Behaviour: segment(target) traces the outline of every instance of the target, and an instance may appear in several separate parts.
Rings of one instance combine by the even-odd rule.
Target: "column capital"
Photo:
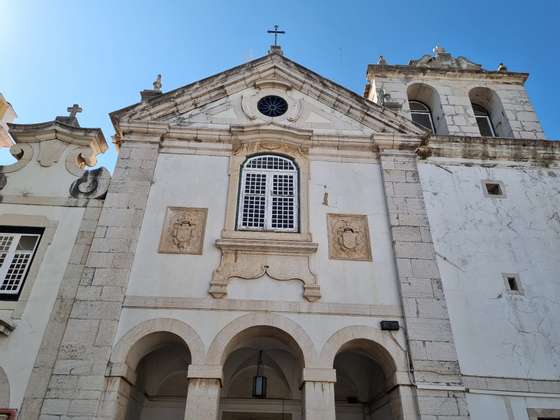
[[[303,368],[303,382],[321,382],[336,383],[336,370],[328,368]]]
[[[188,366],[187,379],[218,379],[222,384],[223,380],[223,367],[220,365],[194,365],[192,364]]]

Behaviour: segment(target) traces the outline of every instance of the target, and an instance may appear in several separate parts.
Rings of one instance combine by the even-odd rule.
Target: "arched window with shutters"
[[[246,160],[242,167],[240,182],[237,228],[241,230],[275,231],[284,232],[298,232],[299,225],[298,216],[298,169],[293,161],[288,158],[278,155],[266,154],[252,157]]]

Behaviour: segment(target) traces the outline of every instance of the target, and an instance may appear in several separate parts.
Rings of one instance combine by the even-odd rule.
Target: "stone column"
[[[220,392],[222,385],[222,366],[215,366],[190,365],[187,377],[189,381],[187,396],[187,402],[185,410],[185,420],[196,420],[200,419],[217,420],[220,410]]]
[[[417,157],[413,150],[406,150],[402,142],[393,139],[385,150],[382,146],[381,159],[384,185],[402,300],[410,357],[414,373],[420,418],[433,420],[453,417],[456,420],[469,418],[463,384],[441,280],[435,256],[417,165]],[[414,143],[409,140],[403,140],[409,147]]]
[[[304,387],[304,402],[305,406],[304,415],[304,420],[336,420],[335,407],[334,385],[336,381],[336,371],[333,369],[314,369],[306,368],[303,373]]]
[[[190,365],[188,369],[188,388],[185,413],[185,420],[197,420],[201,419],[212,420],[218,420],[221,388],[222,380],[222,366],[214,366]]]
[[[215,378],[189,378],[185,415],[185,420],[197,420],[201,419],[214,420],[218,420],[221,385],[220,380]]]

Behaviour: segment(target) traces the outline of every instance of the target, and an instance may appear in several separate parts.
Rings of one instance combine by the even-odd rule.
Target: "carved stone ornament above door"
[[[207,208],[202,208],[172,207],[168,206],[160,240],[159,253],[187,254],[202,255],[203,251],[204,234],[207,216]]]
[[[327,214],[327,221],[329,248],[329,259],[337,259],[363,261],[372,261],[367,215],[335,214]]]

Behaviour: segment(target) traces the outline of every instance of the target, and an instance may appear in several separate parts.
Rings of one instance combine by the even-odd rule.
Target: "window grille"
[[[37,233],[30,233],[0,232],[0,298],[14,300],[18,298],[22,288],[41,235]]]
[[[275,155],[260,155],[247,160],[242,169],[238,221],[238,228],[245,230],[261,230],[295,232],[298,230],[298,171],[294,163],[289,159]]]
[[[411,100],[409,102],[412,120],[416,123],[429,130],[435,133],[435,129],[432,118],[431,112],[429,107],[421,102]]]

